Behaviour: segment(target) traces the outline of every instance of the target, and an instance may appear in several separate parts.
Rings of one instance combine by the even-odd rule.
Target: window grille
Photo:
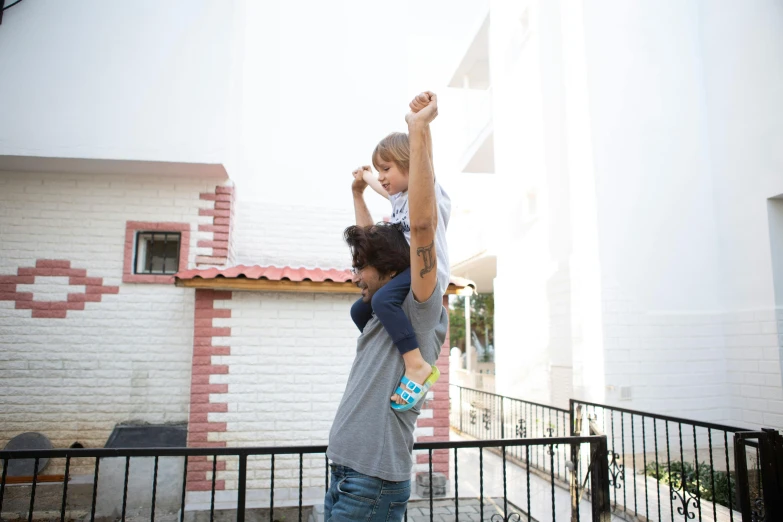
[[[181,234],[177,232],[164,232],[138,231],[136,237],[136,255],[134,265],[134,274],[172,275],[178,272],[181,240]]]

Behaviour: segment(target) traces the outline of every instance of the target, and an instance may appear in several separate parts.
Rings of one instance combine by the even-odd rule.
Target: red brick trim
[[[104,294],[119,294],[119,286],[107,286],[103,284],[103,278],[95,277],[87,277],[87,269],[71,269],[71,262],[67,260],[56,260],[38,259],[35,267],[18,267],[16,275],[0,275],[0,300],[9,301],[15,301],[15,308],[32,310],[32,318],[66,318],[68,310],[84,310],[86,302],[100,302]],[[35,300],[32,292],[17,292],[18,285],[34,284],[36,277],[69,277],[69,285],[80,286],[85,286],[85,292],[68,293],[65,301],[49,301]]]
[[[216,186],[215,193],[201,193],[199,197],[204,201],[212,201],[212,207],[199,209],[198,216],[212,216],[212,224],[205,224],[199,225],[198,230],[202,232],[213,232],[212,240],[203,240],[198,242],[197,247],[211,249],[210,254],[196,256],[196,264],[218,266],[228,264],[229,258],[231,233],[233,226],[235,193],[233,187],[223,186]]]
[[[188,270],[188,261],[191,225],[187,223],[165,222],[151,222],[129,221],[126,224],[123,271],[123,283],[174,284],[174,275],[160,275],[134,274],[134,259],[136,232],[143,231],[180,232],[181,236],[178,272]]]
[[[208,420],[209,413],[227,412],[228,407],[227,403],[211,402],[210,395],[228,393],[228,384],[210,384],[210,375],[229,374],[229,367],[225,365],[216,365],[212,363],[212,357],[230,355],[230,346],[214,346],[213,337],[231,337],[231,327],[214,327],[213,318],[231,318],[231,309],[214,308],[215,300],[231,300],[232,292],[197,289],[195,297],[194,331],[190,407],[188,430],[188,447],[226,447],[226,442],[209,441],[209,433],[227,432],[227,424]],[[206,457],[191,457],[188,462],[187,487],[188,491],[202,491],[211,490],[212,461]],[[225,480],[217,480],[215,487],[220,490],[225,489]],[[217,471],[225,470],[226,461],[217,461]]]

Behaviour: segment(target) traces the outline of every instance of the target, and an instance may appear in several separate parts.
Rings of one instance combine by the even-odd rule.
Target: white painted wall
[[[237,203],[236,222],[234,232],[234,240],[237,250],[237,264],[254,264],[278,266],[334,268],[345,269],[351,266],[350,252],[343,238],[345,228],[356,223],[353,208],[341,210],[320,206],[287,205],[283,203],[258,202],[242,200]]]
[[[634,407],[655,411],[671,411],[721,421],[727,397],[724,357],[720,340],[702,337],[704,325],[714,325],[713,313],[721,310],[711,164],[709,152],[697,6],[691,2],[633,3],[597,2],[585,7],[583,22],[595,177],[596,205],[605,326],[604,342],[607,401],[617,401],[619,386],[631,386]]]
[[[195,163],[230,164],[238,141],[237,100],[240,86],[244,30],[242,23],[244,0],[215,2],[179,0],[164,2],[145,0],[131,3],[82,0],[65,3],[54,0],[44,0],[22,4],[5,13],[0,37],[0,65],[4,80],[0,85],[0,155],[175,161]]]
[[[548,231],[551,222],[550,201],[546,183],[544,117],[541,101],[544,89],[540,69],[539,28],[535,20],[527,33],[518,21],[525,5],[491,1],[489,40],[490,56],[490,73],[494,97],[495,165],[500,188],[496,195],[498,221],[496,225],[506,240],[498,242],[497,277],[495,281],[496,325],[496,346],[505,348],[496,350],[496,391],[501,394],[528,398],[535,401],[549,400],[549,337],[551,329],[547,281],[557,267],[557,260],[551,255]],[[537,197],[537,213],[531,215],[527,202],[527,194],[534,192]]]
[[[601,400],[603,391],[600,288],[595,282],[599,273],[592,160],[583,47],[573,38],[581,19],[577,11],[549,2],[499,3],[492,3],[490,48],[496,50],[490,57],[495,104],[496,165],[504,190],[499,191],[504,233],[495,284],[498,345],[510,348],[498,351],[498,391],[564,405],[574,386],[579,394]],[[570,382],[564,391],[563,382]]]
[[[783,426],[783,394],[780,375],[782,339],[774,334],[783,333],[781,310],[782,302],[778,301],[776,318],[771,243],[779,239],[770,237],[771,209],[767,199],[783,194],[783,100],[779,95],[783,87],[783,5],[772,0],[763,0],[740,6],[726,0],[716,2],[698,1],[700,20],[699,31],[702,43],[704,80],[709,119],[708,124],[713,173],[721,289],[725,308],[730,316],[744,318],[741,331],[734,331],[733,343],[727,339],[729,378],[732,390],[731,419],[745,424]],[[728,38],[725,31],[732,31],[738,38]]]
[[[600,223],[601,261],[604,274],[613,279],[643,307],[652,310],[714,310],[719,297],[712,177],[707,134],[707,115],[698,25],[699,15],[696,3],[670,0],[654,3],[591,2],[585,10],[585,46],[590,74],[589,93]]]
[[[749,426],[781,426],[779,311],[775,309],[769,224],[772,198],[783,192],[781,102],[781,6],[774,2],[757,2],[750,10],[728,2],[668,1],[651,4],[565,0],[558,2],[492,3],[490,35],[497,173],[508,189],[501,196],[507,240],[499,257],[496,283],[499,393],[561,401],[564,370],[570,365],[574,395],[617,403],[621,386],[631,386],[633,400],[627,406]],[[529,9],[530,34],[520,39],[518,21],[523,9]],[[536,195],[537,216],[528,216],[531,191]],[[739,42],[728,33],[748,36]]]

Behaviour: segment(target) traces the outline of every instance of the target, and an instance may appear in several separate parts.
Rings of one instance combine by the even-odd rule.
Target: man
[[[357,342],[357,352],[344,394],[331,430],[327,455],[332,461],[331,481],[325,500],[325,518],[326,522],[380,521],[401,521],[410,495],[410,476],[412,464],[413,433],[420,406],[406,411],[396,411],[388,405],[399,398],[394,393],[406,368],[391,338],[377,318],[373,317],[366,324]],[[441,302],[443,295],[438,283],[437,257],[435,239],[438,220],[433,169],[429,147],[429,124],[437,115],[437,97],[431,93],[421,93],[410,105],[416,112],[407,114],[410,146],[410,161],[408,190],[411,237],[409,246],[398,228],[392,225],[353,226],[347,229],[345,235],[353,254],[354,280],[362,290],[362,298],[368,300],[397,273],[411,267],[411,289],[402,306],[414,329],[423,358],[432,365],[437,360],[448,326],[447,313]],[[369,212],[360,197],[356,207],[358,223],[369,217]],[[356,180],[353,193],[365,190]]]

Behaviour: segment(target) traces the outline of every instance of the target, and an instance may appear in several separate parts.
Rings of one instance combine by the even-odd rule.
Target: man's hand
[[[352,173],[353,178],[352,187],[352,192],[358,195],[363,194],[368,185],[364,178],[366,170],[365,169],[369,170],[368,166],[356,168]],[[368,173],[372,174],[371,171]]]
[[[409,127],[415,125],[427,125],[433,121],[437,116],[438,112],[437,103],[437,96],[433,93],[429,91],[424,91],[416,96],[409,104],[411,112],[407,113],[405,119]]]

